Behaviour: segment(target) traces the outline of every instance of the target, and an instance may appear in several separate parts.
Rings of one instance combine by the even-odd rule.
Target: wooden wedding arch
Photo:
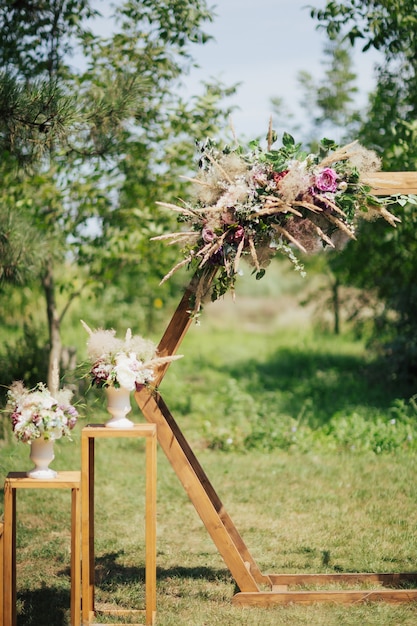
[[[146,420],[157,425],[158,440],[166,455],[240,590],[232,599],[235,605],[261,606],[280,605],[291,603],[333,602],[346,604],[376,600],[381,600],[393,603],[417,601],[417,588],[404,588],[404,585],[417,584],[417,572],[399,573],[280,574],[265,574],[261,572],[228,514],[224,506],[159,392],[145,388],[135,393],[135,399]],[[159,356],[170,356],[175,354],[192,321],[190,314],[190,300],[193,295],[193,280],[184,294],[158,346]],[[417,194],[417,172],[403,172],[387,173],[379,172],[367,180],[372,187],[372,192],[376,195]],[[324,590],[325,585],[330,583],[333,587],[339,583],[357,585],[366,583],[367,589]],[[155,385],[157,389],[163,378],[170,363],[166,363],[160,367],[156,374]],[[297,590],[301,585],[308,586],[313,590]]]

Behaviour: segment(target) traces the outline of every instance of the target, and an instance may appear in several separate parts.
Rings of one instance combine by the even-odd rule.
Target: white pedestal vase
[[[57,472],[50,468],[49,465],[55,458],[54,451],[54,440],[46,440],[41,437],[33,440],[30,443],[30,459],[34,464],[34,468],[26,473],[28,477],[38,479],[52,479],[56,477]]]
[[[105,426],[111,428],[130,428],[134,425],[132,421],[126,418],[126,415],[131,411],[130,396],[130,390],[123,387],[118,388],[112,387],[106,387],[105,390],[107,398],[107,410],[113,417],[105,423]]]

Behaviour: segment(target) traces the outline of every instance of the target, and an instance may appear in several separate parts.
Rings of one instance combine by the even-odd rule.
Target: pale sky
[[[322,73],[323,47],[327,40],[324,30],[317,30],[317,22],[310,17],[309,5],[319,8],[325,7],[325,0],[218,0],[214,10],[217,16],[212,24],[204,27],[216,40],[203,46],[195,46],[194,55],[201,69],[193,71],[187,82],[190,92],[198,90],[198,81],[212,77],[220,78],[227,85],[241,83],[237,97],[230,101],[239,105],[240,109],[233,114],[233,124],[237,134],[251,138],[265,134],[271,112],[270,97],[277,96],[283,98],[288,107],[296,116],[299,123],[303,124],[303,113],[299,106],[301,94],[297,81],[297,74],[304,69],[320,80]],[[375,53],[369,52],[365,54],[358,49],[354,54],[354,69],[358,76],[359,93],[356,100],[362,105],[366,103],[366,94],[373,85],[373,67],[377,57]]]
[[[193,45],[192,53],[200,68],[192,70],[190,76],[185,78],[185,94],[193,95],[201,91],[201,81],[218,77],[226,86],[241,83],[236,96],[227,102],[239,105],[239,109],[233,115],[232,122],[237,135],[249,139],[265,135],[272,110],[270,102],[271,97],[281,97],[289,110],[295,115],[295,122],[303,126],[306,122],[299,102],[302,95],[297,80],[300,71],[305,70],[319,80],[323,73],[323,49],[327,39],[324,30],[317,30],[317,22],[310,17],[309,5],[319,8],[325,7],[325,0],[208,0],[208,6],[214,8],[215,16],[213,23],[203,25],[203,29],[215,38],[205,45]],[[373,67],[378,58],[375,52],[362,53],[359,48],[354,53],[354,69],[358,76],[358,88],[357,103],[362,105],[366,104],[366,95],[373,87]],[[111,12],[110,5],[119,3],[111,0],[93,0],[92,4],[105,16]],[[105,18],[98,21],[103,35],[112,28],[111,21]],[[285,121],[280,119],[282,130],[286,130]]]

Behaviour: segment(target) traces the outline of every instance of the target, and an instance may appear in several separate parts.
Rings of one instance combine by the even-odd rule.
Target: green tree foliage
[[[377,88],[371,96],[368,111],[357,136],[362,143],[381,154],[384,170],[417,170],[416,118],[417,108],[417,43],[415,32],[417,19],[415,3],[410,0],[374,1],[345,0],[327,2],[324,9],[312,9],[312,14],[326,30],[331,38],[345,36],[351,43],[362,42],[364,51],[372,47],[381,51],[384,59],[377,71]],[[415,314],[417,303],[415,280],[417,273],[417,255],[415,231],[416,221],[415,205],[398,206],[397,213],[403,221],[394,231],[385,231],[381,225],[364,225],[360,239],[346,249],[334,262],[334,269],[349,282],[367,289],[375,289],[385,305],[384,315],[376,322],[375,333],[376,339],[383,342],[386,352],[390,356],[394,370],[415,374],[417,370],[417,325]]]
[[[414,0],[344,0],[338,1],[332,0],[327,2],[324,9],[311,9],[311,15],[325,27],[330,39],[333,39],[341,33],[345,33],[353,45],[358,40],[363,42],[363,50],[367,51],[371,47],[382,50],[388,58],[397,58],[397,54],[404,54],[412,59],[416,44],[413,34],[417,21]],[[408,50],[408,44],[413,43],[412,48]]]
[[[415,139],[415,122],[417,110],[417,41],[415,35],[417,20],[415,1],[410,0],[368,0],[364,2],[357,0],[328,1],[324,9],[312,9],[311,14],[327,32],[331,39],[343,36],[353,44],[362,43],[363,52],[373,47],[381,52],[383,59],[377,71],[378,87],[371,100],[371,104],[363,135],[368,144],[372,143],[384,153],[385,165],[390,169],[417,169],[417,151]]]
[[[310,134],[307,140],[313,147],[324,134],[336,140],[340,143],[350,141],[357,134],[360,116],[355,103],[354,97],[358,90],[356,84],[357,74],[353,71],[350,51],[345,43],[336,40],[325,45],[323,65],[324,69],[323,78],[318,81],[309,73],[305,71],[299,72],[298,79],[303,95],[300,102],[307,115],[312,127]]]
[[[207,84],[201,95],[187,102],[181,95],[181,78],[192,66],[192,45],[205,43],[208,39],[202,26],[213,18],[204,0],[127,0],[116,4],[113,15],[106,16],[113,29],[107,36],[99,36],[90,2],[81,0],[60,0],[53,2],[27,0],[0,5],[0,60],[4,69],[0,82],[0,147],[3,151],[3,163],[14,185],[3,196],[0,208],[0,222],[6,225],[7,215],[13,214],[14,236],[2,231],[3,241],[15,242],[21,251],[14,254],[15,262],[4,268],[3,278],[23,280],[22,264],[42,287],[45,298],[49,332],[50,369],[61,353],[61,325],[71,301],[88,286],[96,291],[111,288],[118,302],[139,292],[151,299],[150,290],[162,276],[162,246],[151,251],[148,241],[152,234],[159,234],[167,218],[154,207],[156,199],[169,199],[181,193],[181,186],[176,182],[177,174],[186,172],[194,150],[194,141],[202,138],[204,133],[218,132],[229,112],[220,102],[233,90],[218,84]],[[23,232],[34,233],[33,242],[42,241],[38,249],[38,264],[18,261],[25,249]],[[73,67],[76,52],[82,59],[82,67]],[[13,194],[20,196],[20,205],[15,203]],[[18,167],[13,169],[12,158],[18,161]],[[97,319],[100,325],[106,325],[106,319]]]

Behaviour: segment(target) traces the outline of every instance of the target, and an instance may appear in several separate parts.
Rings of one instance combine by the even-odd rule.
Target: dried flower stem
[[[326,213],[326,219],[336,225],[339,229],[350,237],[350,238],[355,240],[356,238],[352,231],[338,218],[329,213]]]
[[[333,248],[335,248],[335,246],[333,242],[322,230],[319,226],[315,225],[314,226],[315,230],[321,239]]]
[[[206,152],[204,153],[207,159],[221,172],[225,178],[229,183],[229,184],[233,184],[233,180],[231,179],[227,173],[221,166],[212,156],[210,153]]]
[[[243,237],[238,246],[234,263],[234,272],[237,273],[238,271],[240,258],[243,250],[245,241]]]
[[[358,140],[356,140],[336,150],[323,159],[320,163],[318,167],[321,168],[327,167],[332,164],[339,161],[347,160],[351,157],[352,153],[352,147],[358,144]]]
[[[292,243],[298,247],[303,253],[307,253],[307,251],[298,240],[291,235],[287,230],[280,226],[276,224],[272,224],[271,227],[279,233],[284,236]]]
[[[228,234],[226,231],[224,234],[213,242],[204,247],[196,256],[201,256],[202,253],[205,252],[204,256],[199,266],[200,268],[204,266],[211,256],[217,252],[221,247],[224,241]]]
[[[196,184],[207,187],[211,187],[212,185],[209,183],[200,179],[194,177],[190,177],[182,175],[183,176],[180,176],[181,179]]]
[[[177,205],[169,203],[161,202],[156,202],[157,205],[162,206],[165,208],[168,208],[174,211],[174,212],[181,213],[188,216],[193,216],[195,215],[195,211],[187,208],[185,207],[181,207]]]
[[[302,217],[302,214],[295,209],[290,205],[281,202],[274,204],[272,202],[268,202],[268,206],[266,206],[262,209],[251,214],[251,217],[260,216],[265,216],[272,215],[278,212],[283,213],[291,213],[299,217]]]
[[[160,282],[159,285],[161,285],[167,281],[175,272],[185,265],[186,265],[192,261],[193,255],[189,255],[189,256],[181,261],[172,268],[168,274],[166,274]]]
[[[311,203],[304,201],[295,201],[293,202],[294,206],[300,206],[305,208],[313,212],[314,213],[320,213],[324,210],[323,209]]]
[[[253,260],[256,270],[259,271],[261,269],[256,251],[256,246],[255,248],[254,240],[252,235],[250,235],[248,239],[249,239],[249,244],[251,256]]]
[[[187,231],[183,232],[171,233],[167,234],[153,237],[150,240],[152,241],[174,239],[174,241],[169,243],[176,243],[182,239],[187,238],[191,236],[198,236],[196,232],[194,231]]]
[[[346,218],[346,216],[345,212],[340,209],[337,205],[326,197],[324,196],[320,196],[319,194],[318,198],[325,204],[343,217]]]

